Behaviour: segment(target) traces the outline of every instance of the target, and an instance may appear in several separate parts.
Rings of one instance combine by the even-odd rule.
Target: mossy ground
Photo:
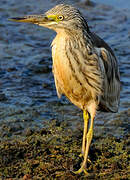
[[[110,179],[114,180],[123,179],[129,179],[128,176],[129,169],[128,162],[128,135],[120,139],[113,136],[107,137],[98,137],[94,136],[92,144],[89,153],[89,157],[92,163],[88,163],[88,171],[89,173],[87,177],[83,173],[79,175],[76,175],[71,171],[76,170],[80,167],[82,160],[79,156],[81,150],[82,134],[81,129],[77,129],[75,132],[68,128],[66,124],[62,123],[57,123],[56,121],[52,121],[48,127],[39,131],[29,131],[26,136],[22,141],[21,139],[6,141],[0,141],[0,178],[3,179],[41,179],[49,180],[58,179],[62,180],[93,179]]]

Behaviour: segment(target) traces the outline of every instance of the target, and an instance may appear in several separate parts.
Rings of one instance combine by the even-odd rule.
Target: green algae
[[[82,133],[81,128],[74,131],[68,128],[67,124],[63,123],[59,123],[53,120],[49,125],[48,123],[48,128],[37,131],[31,131],[31,133],[27,133],[25,139],[16,139],[5,141],[5,140],[0,142],[0,178],[5,179],[9,178],[18,179],[22,178],[23,179],[58,179],[62,180],[67,179],[110,179],[114,180],[119,179],[128,179],[128,174],[129,170],[128,159],[129,158],[128,153],[128,135],[126,135],[120,139],[113,136],[105,137],[98,137],[94,136],[92,144],[90,149],[89,156],[91,163],[88,163],[88,176],[82,173],[81,175],[76,175],[72,172],[79,168],[82,162],[82,158],[79,157],[80,151],[81,151]]]

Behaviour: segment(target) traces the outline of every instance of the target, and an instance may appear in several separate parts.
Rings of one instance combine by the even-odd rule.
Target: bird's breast
[[[66,38],[64,37],[56,37],[53,42],[52,45],[52,51],[53,67],[53,71],[54,75],[57,80],[63,91],[70,85],[68,84],[70,79],[71,79],[71,73],[69,67],[68,60],[66,56],[66,50],[65,46],[66,42]]]
[[[62,93],[66,95],[71,101],[73,103],[76,105],[80,108],[82,108],[82,104],[80,99],[84,96],[83,95],[84,92],[82,88],[82,84],[79,83],[76,76],[76,65],[73,70],[72,68],[72,64],[71,63],[72,59],[68,57],[68,52],[66,46],[67,46],[66,42],[68,41],[67,37],[65,37],[58,39],[58,37],[56,37],[53,42],[52,45],[52,50],[53,68],[53,72],[55,80],[56,86],[57,91],[62,91]]]

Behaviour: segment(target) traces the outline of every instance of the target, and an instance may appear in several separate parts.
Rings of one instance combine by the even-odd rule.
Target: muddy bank
[[[28,14],[36,14],[43,13],[60,1],[53,1],[39,0],[37,4],[35,0],[31,0],[31,3],[25,0],[21,1],[21,0],[14,1],[6,0],[6,4],[4,1],[0,1],[0,27],[1,31],[0,36],[0,139],[11,133],[8,135],[20,135],[28,128],[36,129],[45,128],[45,122],[54,119],[61,121],[65,121],[69,122],[71,127],[76,128],[78,123],[82,123],[82,113],[64,97],[60,100],[57,98],[52,71],[52,64],[50,43],[55,36],[55,33],[45,28],[30,24],[18,23],[8,21],[8,18],[20,16]],[[115,135],[115,130],[122,129],[125,127],[117,125],[125,122],[122,117],[122,113],[130,108],[130,98],[129,94],[130,90],[130,65],[129,63],[130,55],[129,51],[130,47],[129,38],[130,40],[130,16],[129,9],[118,9],[108,5],[100,4],[96,2],[94,6],[89,6],[85,5],[85,1],[71,1],[67,0],[64,2],[73,4],[81,11],[86,19],[91,30],[96,33],[108,43],[114,51],[119,63],[121,75],[122,88],[121,95],[119,112],[114,114],[109,113],[109,114],[100,113],[95,120],[95,126],[98,127],[98,132],[105,127]],[[117,116],[122,118],[118,118],[118,124],[114,127],[112,122],[116,122]],[[120,130],[116,135],[120,137]]]
[[[75,132],[69,129],[67,124],[63,123],[54,120],[48,124],[48,128],[35,131],[27,130],[26,136],[23,140],[15,139],[8,141],[0,142],[0,178],[3,179],[11,178],[14,179],[52,179],[87,179],[106,179],[128,179],[128,140],[129,136],[127,135],[121,138],[117,138],[113,136],[109,136],[105,138],[100,137],[95,135],[90,149],[89,158],[92,162],[88,164],[88,174],[87,176],[82,173],[81,175],[76,175],[72,172],[78,169],[83,159],[79,155],[81,150],[82,132],[82,128],[79,127]]]

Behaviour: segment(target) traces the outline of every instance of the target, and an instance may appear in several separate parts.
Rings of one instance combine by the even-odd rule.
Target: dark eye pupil
[[[59,16],[59,19],[62,20],[63,18],[63,16]]]

